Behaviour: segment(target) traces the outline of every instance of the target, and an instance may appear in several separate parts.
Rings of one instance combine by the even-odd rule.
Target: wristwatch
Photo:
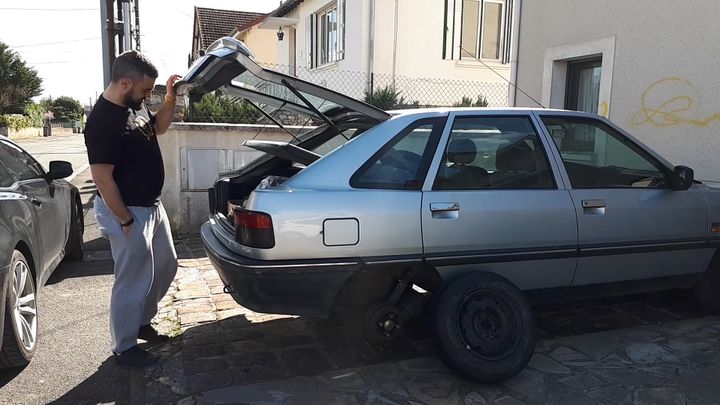
[[[121,223],[121,227],[126,227],[132,225],[134,222],[134,217],[131,216],[131,217],[127,222],[123,223]]]

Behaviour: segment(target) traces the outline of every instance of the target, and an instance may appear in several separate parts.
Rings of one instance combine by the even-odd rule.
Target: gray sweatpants
[[[98,226],[102,235],[110,241],[114,265],[115,278],[112,290],[110,309],[110,329],[112,341],[112,351],[116,353],[122,352],[137,344],[137,336],[140,326],[149,324],[158,311],[158,303],[166,293],[177,271],[177,258],[166,213],[162,204],[154,207],[127,206],[135,219],[131,232],[127,236],[123,233],[121,225],[101,198],[95,198],[95,213]]]

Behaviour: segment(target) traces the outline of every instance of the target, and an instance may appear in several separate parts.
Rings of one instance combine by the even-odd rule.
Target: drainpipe
[[[399,17],[399,3],[398,5],[399,0],[395,0],[394,5],[395,3],[395,12],[394,29],[393,52],[392,80],[392,85],[395,89],[396,81],[397,52],[398,31]]]
[[[511,85],[509,89],[509,106],[513,107],[516,106],[517,88],[517,77],[518,61],[519,57],[518,53],[519,49],[520,32],[521,26],[521,16],[522,0],[515,0],[516,3],[513,12],[513,25],[511,31],[512,35],[513,35],[511,43]]]
[[[375,0],[368,0],[369,4],[369,19],[368,24],[369,28],[368,47],[368,55],[367,78],[367,90],[370,95],[373,91],[373,82],[372,78],[374,65],[374,42],[375,8]]]

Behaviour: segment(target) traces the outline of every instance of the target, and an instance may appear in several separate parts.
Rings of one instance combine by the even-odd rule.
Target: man
[[[169,337],[157,334],[149,323],[158,310],[157,304],[167,291],[177,271],[177,259],[166,213],[159,199],[164,181],[164,165],[156,136],[166,132],[173,118],[176,96],[173,85],[181,77],[173,74],[167,81],[167,90],[163,105],[155,115],[143,103],[150,95],[158,75],[157,69],[139,52],[129,51],[118,56],[113,64],[111,82],[96,103],[88,119],[84,133],[92,177],[98,191],[95,206],[95,214],[100,233],[110,241],[114,264],[114,278],[110,307],[110,328],[113,352],[118,366],[144,367],[156,364],[158,359],[137,345],[138,337],[150,343],[161,343]]]

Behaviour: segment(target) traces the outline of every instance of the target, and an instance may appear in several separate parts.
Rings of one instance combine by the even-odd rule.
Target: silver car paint
[[[534,248],[644,241],[648,242],[707,237],[710,221],[720,222],[720,192],[707,187],[697,186],[685,191],[635,189],[607,190],[573,190],[557,149],[539,119],[543,114],[598,117],[592,114],[558,111],[511,109],[437,109],[403,113],[378,125],[312,164],[280,186],[252,192],[246,208],[272,214],[276,244],[273,249],[234,248],[240,253],[254,259],[273,260],[290,259],[394,256],[451,253],[461,251],[483,251],[502,248]],[[498,190],[435,192],[431,188],[454,117],[464,115],[503,115],[526,115],[532,118],[547,154],[558,187],[554,190]],[[501,261],[492,263],[442,265],[437,268],[444,277],[470,269],[484,269],[502,274],[523,289],[539,288],[638,279],[703,271],[715,247],[703,249],[624,254],[579,258],[563,257],[525,261]],[[349,179],[362,164],[406,126],[419,118],[450,116],[422,191],[368,190],[350,188]],[[327,247],[323,242],[323,221],[334,218],[357,219],[361,238],[356,245]],[[432,220],[429,208],[430,202],[459,202],[462,220]],[[604,216],[585,217],[580,201],[591,198],[604,198],[609,206]],[[672,167],[666,160],[644,147],[664,164]],[[713,214],[708,218],[708,202]],[[606,120],[602,120],[612,127],[618,128]]]

